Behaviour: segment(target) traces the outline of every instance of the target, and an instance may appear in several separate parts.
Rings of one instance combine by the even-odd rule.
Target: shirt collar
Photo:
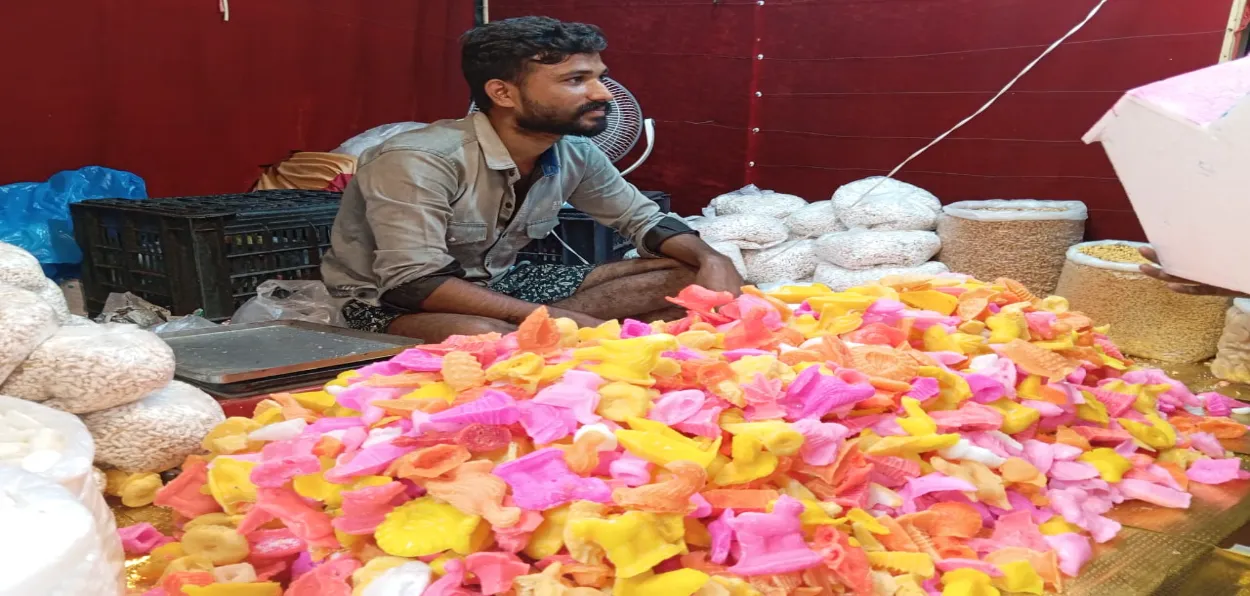
[[[488,166],[494,170],[508,170],[517,168],[515,163],[493,127],[487,115],[477,111],[472,117],[478,141],[481,147]],[[539,156],[537,163],[541,168],[544,176],[552,176],[558,174],[560,170],[560,163],[555,144]]]

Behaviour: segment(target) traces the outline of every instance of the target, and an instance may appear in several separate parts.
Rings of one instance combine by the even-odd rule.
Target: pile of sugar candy
[[[367,596],[798,595],[841,594],[982,596],[1058,589],[1091,558],[1092,543],[1113,540],[1121,526],[1104,515],[1116,504],[1129,499],[1182,510],[1190,505],[1189,483],[1218,484],[1244,477],[1219,440],[1243,436],[1247,427],[1227,417],[1240,403],[1214,394],[1197,396],[1158,370],[1136,370],[1092,322],[1057,297],[1039,299],[1011,279],[985,283],[962,277],[910,277],[834,293],[818,285],[732,295],[691,287],[672,300],[690,313],[679,321],[650,324],[629,320],[580,329],[539,309],[511,336],[453,337],[345,375],[320,392],[272,395],[248,418],[230,418],[203,441],[208,455],[188,458],[180,475],[157,493],[156,504],[173,509],[181,526],[173,538],[142,525],[121,530],[130,553],[152,555],[137,570],[154,585],[147,596]]]

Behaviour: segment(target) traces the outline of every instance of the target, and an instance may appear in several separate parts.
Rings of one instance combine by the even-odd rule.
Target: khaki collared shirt
[[[443,121],[393,137],[362,156],[355,176],[346,189],[333,227],[330,250],[324,255],[321,268],[324,281],[333,295],[375,303],[381,294],[407,283],[439,275],[458,266],[465,280],[484,284],[503,276],[515,262],[519,251],[531,241],[546,237],[558,224],[558,213],[565,202],[632,240],[644,256],[652,256],[643,238],[666,217],[655,204],[622,178],[607,157],[586,138],[564,137],[540,158],[528,196],[517,198],[514,187],[521,175],[486,115],[478,113],[463,119]]]

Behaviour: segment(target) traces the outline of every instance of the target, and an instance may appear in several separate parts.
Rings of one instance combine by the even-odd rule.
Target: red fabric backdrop
[[[631,178],[642,187],[669,190],[679,211],[695,212],[714,195],[749,182],[813,199],[826,199],[839,184],[887,171],[929,140],[973,112],[1045,48],[1084,17],[1097,0],[771,0],[519,0],[491,0],[491,20],[533,13],[596,23],[606,30],[611,45],[605,57],[614,76],[638,96],[646,115],[659,121],[656,153]],[[989,198],[1080,199],[1090,205],[1090,238],[1142,238],[1142,232],[1100,146],[1085,146],[1079,139],[1126,89],[1217,62],[1230,6],[1229,0],[1112,0],[1090,24],[1048,57],[985,114],[908,166],[898,177],[929,189],[946,201]]]
[[[153,197],[245,190],[259,173],[258,165],[276,162],[293,150],[330,150],[351,136],[377,124],[408,120],[422,121],[463,115],[468,104],[467,89],[459,74],[457,36],[473,24],[473,2],[466,0],[369,0],[363,3],[326,0],[233,0],[230,22],[223,22],[215,0],[50,0],[6,3],[0,25],[3,89],[0,93],[0,131],[5,131],[7,147],[0,162],[0,183],[43,179],[58,170],[96,164],[137,172],[146,179]]]

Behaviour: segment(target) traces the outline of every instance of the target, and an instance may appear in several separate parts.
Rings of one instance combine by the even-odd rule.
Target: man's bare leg
[[[573,296],[551,306],[571,310],[602,319],[621,319],[648,316],[679,318],[683,313],[667,301],[665,297],[674,296],[695,281],[695,273],[674,261],[663,259],[647,259],[606,264],[595,269]]]
[[[466,315],[438,313],[420,313],[400,316],[391,323],[388,329],[390,334],[419,339],[428,344],[440,343],[453,335],[478,335],[492,333],[508,334],[516,330],[516,326],[496,319]]]

